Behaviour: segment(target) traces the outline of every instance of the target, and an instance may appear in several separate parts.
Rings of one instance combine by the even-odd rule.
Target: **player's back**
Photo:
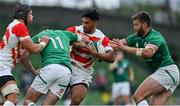
[[[43,31],[38,34],[34,37],[33,36],[33,41],[37,43],[38,43],[40,38],[45,35],[50,37],[50,40],[48,44],[43,50],[41,53],[42,58],[43,66],[45,66],[49,64],[63,64],[69,67],[71,67],[70,64],[70,56],[69,54],[70,50],[70,46],[71,40],[72,42],[77,41],[77,37],[76,34],[74,34],[70,32],[59,30],[46,30],[44,31]]]

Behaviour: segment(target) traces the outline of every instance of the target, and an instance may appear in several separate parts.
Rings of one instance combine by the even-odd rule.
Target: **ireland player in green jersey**
[[[130,64],[130,62],[126,59],[124,57],[123,52],[119,51],[116,51],[115,54],[116,55],[115,60],[112,64],[109,65],[109,70],[112,71],[114,79],[114,81],[112,87],[112,94],[113,104],[116,105],[126,105],[130,104],[130,85],[129,81],[134,81],[134,73],[133,69]]]
[[[44,36],[44,35],[49,36],[50,40],[48,44],[43,50],[41,53],[42,59],[42,63],[43,67],[40,71],[39,73],[34,80],[26,95],[24,103],[26,105],[34,104],[39,98],[39,97],[44,94],[48,94],[47,95],[43,103],[43,105],[55,105],[58,99],[62,97],[67,88],[70,81],[71,72],[70,55],[70,44],[74,42],[81,41],[87,41],[90,39],[89,38],[82,34],[77,34],[65,31],[59,30],[54,30],[46,29],[36,35],[32,38],[35,43],[38,43],[40,38]]]
[[[143,105],[148,105],[148,103],[146,99],[152,96],[151,101],[151,105],[164,105],[170,95],[172,95],[172,94],[178,85],[179,83],[179,71],[177,67],[171,57],[168,48],[167,44],[162,34],[151,27],[151,17],[149,13],[143,11],[136,14],[132,17],[135,34],[133,34],[127,37],[127,39],[120,39],[122,40],[116,39],[112,40],[111,45],[112,43],[113,48],[117,50],[120,49],[126,52],[142,57],[147,62],[150,67],[150,69],[154,71],[154,73],[144,80],[144,81],[139,87],[136,91],[134,95],[135,102],[136,102],[138,106]]]

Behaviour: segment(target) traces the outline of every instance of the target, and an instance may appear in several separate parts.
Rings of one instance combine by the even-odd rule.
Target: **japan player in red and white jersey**
[[[42,37],[40,44],[35,44],[31,39],[26,25],[32,23],[33,19],[32,11],[30,7],[28,5],[19,3],[19,4],[16,5],[14,12],[14,19],[8,26],[6,30],[5,34],[3,38],[0,42],[0,91],[1,93],[6,99],[4,106],[15,106],[18,101],[19,90],[17,86],[16,82],[11,72],[11,71],[15,66],[18,61],[21,60],[22,64],[27,64],[28,60],[27,62],[26,59],[21,59],[21,58],[25,52],[26,50],[30,53],[39,53],[46,45],[49,41],[49,38],[46,36]],[[35,69],[33,68],[29,69],[34,73],[35,73]]]
[[[105,48],[106,53],[97,53],[94,47],[85,47],[85,45],[82,41],[82,43],[79,43],[73,44],[71,53],[72,65],[72,76],[70,84],[71,100],[71,105],[79,105],[84,98],[87,92],[88,86],[89,88],[89,83],[91,83],[93,69],[93,65],[95,61],[93,58],[96,58],[103,61],[109,62],[113,62],[115,57],[114,54],[112,47],[109,44],[109,38],[103,34],[100,30],[96,29],[97,23],[99,20],[99,15],[96,10],[87,10],[82,16],[82,25],[78,26],[74,26],[67,28],[67,30],[76,33],[84,33],[88,35],[89,35],[89,39],[92,41],[97,41],[102,43]]]

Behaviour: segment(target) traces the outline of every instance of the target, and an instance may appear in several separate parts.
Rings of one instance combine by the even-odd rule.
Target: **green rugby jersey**
[[[148,44],[153,44],[159,47],[158,48],[158,49],[154,56],[150,58],[144,58],[144,59],[148,64],[150,68],[150,70],[154,71],[158,69],[160,67],[166,66],[169,65],[174,64],[174,62],[171,57],[169,51],[167,44],[164,38],[161,33],[153,29],[150,29],[150,30],[146,36],[142,37],[138,37],[136,33],[129,36],[128,36],[126,40],[127,40],[128,46],[133,47],[142,48],[146,48],[144,47]]]
[[[52,30],[46,29],[48,30],[45,30],[39,33],[32,38],[32,39],[35,43],[39,43],[39,39],[40,40],[42,36],[46,35],[46,36],[50,37],[50,40],[48,44],[41,52],[42,59],[42,63],[43,67],[50,64],[62,64],[68,66],[71,70],[70,55],[70,43],[73,42],[79,41],[77,40],[79,39],[78,37],[75,33],[67,32],[69,31],[57,30]]]
[[[117,68],[114,69],[113,72],[114,81],[117,82],[122,82],[129,81],[129,72],[130,64],[128,60],[124,59],[124,60],[118,62],[117,64],[118,64]]]

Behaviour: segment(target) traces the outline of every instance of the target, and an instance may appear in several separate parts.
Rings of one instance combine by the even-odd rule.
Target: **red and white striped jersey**
[[[4,35],[2,40],[0,42],[0,68],[2,64],[3,65],[4,65],[10,68],[15,67],[16,64],[20,58],[22,54],[25,49],[23,47],[20,43],[20,41],[21,41],[26,38],[29,37],[29,33],[27,28],[24,23],[19,22],[18,20],[15,20],[9,24],[6,30],[5,35]]]
[[[74,46],[73,45],[71,53],[69,54],[71,54],[71,58],[75,60],[79,64],[84,67],[84,68],[89,69],[91,70],[94,63],[94,60],[90,54],[89,56],[87,49],[85,48],[81,48]],[[105,48],[105,51],[109,50],[113,50],[109,43],[109,38],[103,34],[100,30],[96,29],[94,33],[89,35],[88,33],[89,37],[90,35],[89,39],[92,41],[97,41],[102,43]],[[67,28],[67,30],[75,33],[80,32],[84,33],[83,27],[82,25],[80,26],[74,26]]]

